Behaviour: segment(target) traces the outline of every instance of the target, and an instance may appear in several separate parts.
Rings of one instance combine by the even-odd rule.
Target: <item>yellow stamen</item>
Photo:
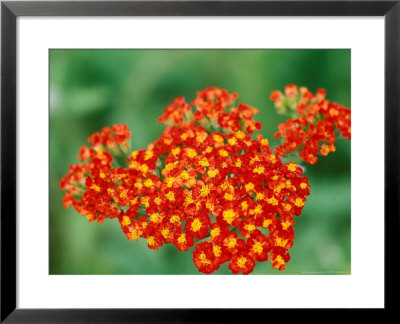
[[[213,239],[214,238],[218,236],[219,234],[220,236],[220,228],[218,227],[215,228],[210,231],[210,234]]]
[[[160,214],[158,213],[153,213],[150,217],[150,221],[154,223],[157,223],[158,222],[160,218]]]
[[[288,169],[289,170],[293,172],[296,171],[297,168],[295,167],[297,167],[296,164],[290,163],[289,162]]]
[[[225,193],[224,195],[224,199],[230,201],[232,201],[234,197],[231,193]]]
[[[199,163],[200,166],[207,167],[209,166],[209,162],[208,162],[207,158],[204,158],[200,160]]]
[[[212,170],[209,170],[207,173],[210,178],[213,178],[220,172],[216,169]]]
[[[200,195],[203,197],[205,197],[209,195],[210,194],[210,190],[208,186],[207,185],[203,185],[200,189]]]
[[[267,199],[267,203],[268,203],[275,206],[278,205],[278,202],[276,198],[274,197],[269,198]]]
[[[263,247],[261,243],[260,242],[256,242],[253,246],[253,249],[254,253],[261,254],[263,250]]]
[[[236,246],[237,240],[236,238],[230,238],[228,242],[227,247],[231,249],[232,248],[234,248]]]
[[[154,152],[150,150],[146,150],[144,160],[148,160],[152,158],[154,156]]]
[[[247,258],[243,257],[242,257],[238,259],[237,263],[238,267],[243,268],[245,267],[245,263],[247,262]]]
[[[225,150],[222,149],[220,150],[219,151],[220,156],[224,157],[228,157],[229,153]]]
[[[215,142],[219,143],[223,143],[224,140],[223,139],[220,135],[214,135],[213,138]]]
[[[304,203],[302,199],[300,198],[296,198],[294,205],[295,204],[298,208],[299,206],[299,208],[304,206]]]
[[[178,241],[179,244],[185,244],[187,242],[185,233],[182,233],[179,237],[177,241]]]
[[[257,167],[253,169],[253,173],[256,173],[260,175],[263,173],[264,173],[265,169],[263,166],[258,166],[260,167]]]
[[[171,191],[169,192],[165,195],[166,197],[170,202],[175,201],[175,197],[174,192]]]
[[[281,247],[285,247],[288,241],[287,239],[283,239],[280,237],[276,237],[275,244],[277,246]]]
[[[235,137],[231,137],[233,138],[228,139],[228,143],[231,145],[236,145],[237,143],[237,139]]]
[[[121,199],[125,199],[127,197],[127,193],[124,189],[120,194],[119,196]]]
[[[131,221],[129,217],[127,216],[123,216],[122,219],[121,225],[126,226],[130,225],[131,223]]]
[[[190,147],[187,151],[187,156],[190,158],[195,158],[193,157],[197,156],[197,154],[196,150],[195,150],[191,148]]]
[[[229,224],[233,224],[231,223],[235,220],[236,216],[235,212],[231,209],[230,209],[223,211],[223,219]]]
[[[192,223],[191,226],[193,232],[195,232],[199,231],[202,225],[201,221],[197,218],[195,218]]]
[[[222,252],[221,247],[217,245],[215,246],[213,246],[213,252],[216,257],[217,257],[221,256]]]
[[[254,185],[253,183],[249,183],[245,185],[245,187],[246,191],[251,192],[249,191],[253,191],[255,186]]]
[[[190,178],[190,174],[186,171],[184,170],[180,175],[180,177],[184,180],[188,180]]]
[[[170,230],[168,228],[164,228],[161,232],[162,235],[165,239],[168,238],[169,234],[170,234]]]
[[[153,183],[152,179],[149,178],[145,180],[144,185],[145,187],[149,188],[154,185],[154,181]]]

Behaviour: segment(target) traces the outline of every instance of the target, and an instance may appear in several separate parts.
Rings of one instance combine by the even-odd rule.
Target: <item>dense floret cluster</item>
[[[319,153],[325,156],[330,152],[334,152],[336,148],[334,144],[338,136],[340,136],[351,139],[351,116],[350,109],[336,103],[331,102],[325,99],[327,92],[323,89],[318,89],[316,94],[311,93],[306,87],[298,88],[296,85],[290,84],[285,87],[284,95],[279,91],[272,91],[270,98],[274,103],[278,113],[293,117],[286,122],[279,125],[275,138],[279,138],[283,139],[283,144],[277,147],[275,151],[278,155],[283,156],[295,152],[299,154],[301,159],[310,164],[315,164],[318,160],[317,154]]]
[[[62,202],[66,208],[71,205],[81,214],[86,215],[89,221],[103,222],[105,218],[118,218],[122,230],[129,240],[146,239],[149,248],[156,250],[164,244],[172,243],[179,251],[193,250],[193,263],[200,272],[210,274],[227,262],[232,273],[251,273],[257,262],[270,260],[273,268],[283,270],[290,258],[288,251],[293,246],[295,216],[299,216],[310,192],[310,186],[301,167],[291,162],[283,163],[280,158],[284,149],[289,151],[293,148],[284,144],[273,153],[267,139],[259,135],[255,138],[250,137],[254,131],[261,129],[261,124],[253,120],[258,110],[246,104],[234,105],[238,95],[213,87],[200,91],[190,105],[181,97],[175,98],[157,121],[168,124],[161,137],[144,149],[130,153],[129,143],[130,133],[126,125],[115,125],[89,137],[90,147],[83,146],[78,155],[82,163],[71,166],[68,174],[61,179],[60,188],[68,190]],[[300,102],[308,107],[301,111],[307,121],[316,116],[314,109],[324,116],[325,124],[340,124],[341,132],[350,131],[349,122],[341,124],[341,120],[347,121],[347,115],[342,112],[342,107],[314,96]],[[279,93],[271,95],[278,109],[284,109],[297,91],[286,91],[286,97]],[[279,127],[279,136],[286,138],[287,142],[293,142],[291,125]],[[329,126],[324,126],[324,134],[330,131]],[[121,164],[126,163],[125,167],[117,166],[117,161]],[[304,125],[297,121],[293,121],[294,125]],[[321,132],[317,122],[317,135]],[[340,114],[333,113],[331,109],[336,109]],[[301,99],[305,95],[301,89]],[[306,124],[311,129],[312,122]],[[297,146],[297,136],[293,135]]]

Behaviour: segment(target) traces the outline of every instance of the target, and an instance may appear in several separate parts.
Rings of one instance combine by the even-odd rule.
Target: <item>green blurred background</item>
[[[49,274],[199,274],[192,261],[192,252],[178,252],[172,244],[165,245],[157,251],[148,249],[145,240],[128,241],[122,232],[117,220],[106,220],[103,224],[90,223],[72,208],[64,209],[62,205],[63,192],[59,188],[59,180],[68,170],[69,165],[78,162],[76,156],[82,144],[86,144],[89,135],[107,125],[127,123],[132,133],[132,149],[144,148],[159,137],[164,126],[155,121],[163,110],[176,96],[183,95],[189,103],[198,91],[210,86],[218,86],[240,94],[238,102],[248,103],[262,111],[255,118],[264,124],[260,133],[269,138],[272,145],[278,144],[273,138],[279,123],[284,122],[285,118],[276,114],[268,96],[273,89],[283,90],[286,84],[291,83],[306,86],[313,92],[320,86],[326,89],[328,99],[350,107],[351,80],[350,71],[350,50],[50,50],[50,253]],[[307,165],[305,175],[310,179],[311,193],[300,217],[296,218],[294,247],[290,251],[292,258],[285,271],[280,272],[271,268],[271,262],[257,264],[253,274],[330,274],[343,273],[350,274],[350,144],[348,140],[341,139],[336,142],[337,152],[321,158],[315,166]],[[214,274],[230,274],[226,263]]]

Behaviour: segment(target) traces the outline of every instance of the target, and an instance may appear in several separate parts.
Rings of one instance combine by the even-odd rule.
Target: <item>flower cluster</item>
[[[336,103],[331,102],[325,99],[327,92],[323,89],[318,89],[316,94],[311,93],[306,87],[298,88],[296,85],[290,84],[285,87],[284,94],[279,91],[273,91],[269,97],[274,103],[278,113],[286,115],[293,118],[279,125],[278,131],[275,135],[275,138],[283,138],[283,144],[275,148],[276,155],[284,156],[293,152],[299,153],[301,159],[311,164],[315,164],[318,160],[317,154],[321,153],[324,157],[330,152],[334,152],[336,149],[334,144],[338,136],[340,136],[351,139],[351,113],[350,109]]]
[[[293,246],[295,216],[299,216],[310,192],[310,186],[301,167],[291,162],[285,163],[280,160],[284,147],[272,151],[268,140],[259,135],[252,139],[251,134],[262,127],[253,119],[258,110],[246,104],[234,105],[238,95],[212,86],[198,93],[190,105],[181,97],[176,98],[164,111],[157,121],[168,124],[160,137],[145,149],[129,152],[130,133],[126,125],[115,125],[89,137],[90,147],[83,146],[78,155],[82,163],[71,166],[68,174],[61,179],[60,188],[68,190],[63,199],[64,207],[72,205],[79,213],[86,216],[89,221],[103,222],[105,218],[117,218],[124,233],[129,240],[145,239],[150,249],[156,250],[165,244],[171,243],[180,251],[192,250],[194,264],[200,272],[208,274],[213,272],[226,262],[233,274],[252,272],[256,263],[270,260],[273,268],[283,270],[290,258],[288,250]],[[317,136],[325,136],[330,131],[328,125],[335,125],[344,133],[351,130],[341,106],[324,101],[320,92],[315,96],[301,89],[300,100],[296,88],[286,88],[286,97],[275,91],[271,97],[280,109],[293,101],[306,106],[301,113],[308,123],[303,124],[296,120],[292,121],[295,130],[307,126],[310,130],[316,128]],[[292,133],[292,128],[280,125],[279,135],[291,141],[299,135]],[[312,118],[320,118],[316,126],[312,126]],[[320,121],[326,123],[321,134]],[[319,143],[322,137],[316,137]]]

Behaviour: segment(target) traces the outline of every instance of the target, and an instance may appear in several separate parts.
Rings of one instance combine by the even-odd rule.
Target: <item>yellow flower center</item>
[[[247,263],[247,258],[243,257],[242,257],[240,258],[239,258],[237,262],[237,266],[240,268],[244,268],[245,266],[246,261]]]
[[[275,244],[277,246],[281,247],[285,247],[288,241],[287,239],[284,239],[280,237],[276,237]]]
[[[215,142],[219,143],[223,143],[224,140],[223,139],[220,135],[214,135],[213,138]]]
[[[168,163],[167,165],[166,163],[165,170],[170,171],[174,169],[175,165],[175,163]]]
[[[209,187],[207,185],[203,185],[200,189],[200,195],[203,197],[207,197],[205,196],[209,195],[210,191]]]
[[[175,177],[169,177],[165,179],[166,183],[168,188],[171,188],[172,187],[174,182],[175,182]]]
[[[290,211],[292,207],[290,204],[285,204],[287,203],[283,204],[285,211]]]
[[[154,181],[153,183],[152,179],[149,178],[145,180],[144,185],[144,186],[148,188],[154,185]]]
[[[261,254],[263,250],[263,246],[262,245],[260,242],[256,242],[253,246],[253,249],[254,253],[259,254]]]
[[[151,245],[155,245],[155,240],[154,236],[150,236],[147,240],[148,241],[148,245],[153,246]]]
[[[179,237],[177,241],[178,241],[179,244],[185,244],[187,242],[185,233],[182,233]]]
[[[237,242],[237,239],[235,238],[230,238],[227,245],[230,249],[235,247]]]
[[[295,203],[296,206],[299,207],[299,208],[304,206],[304,203],[302,199],[300,198],[296,198]]]
[[[217,245],[215,246],[213,246],[213,252],[216,257],[217,257],[221,256],[222,252],[221,247]]]
[[[296,171],[297,167],[296,169],[297,165],[293,163],[289,163],[288,167],[288,171],[289,170],[293,172]]]
[[[288,221],[284,221],[286,222],[281,222],[282,228],[284,230],[285,230],[291,226],[292,224]]]
[[[216,169],[212,170],[209,170],[207,173],[210,178],[213,178],[220,172]]]
[[[268,203],[275,206],[278,205],[278,202],[276,198],[274,197],[269,198],[267,199],[267,203]]]
[[[235,136],[239,139],[242,139],[246,136],[244,132],[243,131],[240,131],[236,132]]]
[[[253,173],[256,173],[260,175],[263,173],[264,173],[265,169],[263,166],[258,166],[260,167],[257,167],[253,169]]]
[[[187,206],[195,201],[193,199],[191,196],[187,196],[185,199],[184,205]]]
[[[224,196],[225,200],[232,201],[233,199],[233,195],[229,193],[225,193]]]
[[[159,213],[153,213],[150,217],[150,221],[154,222],[152,223],[157,223],[159,221],[160,215]]]
[[[156,197],[155,199],[154,197],[154,202],[156,205],[160,205],[162,201],[160,197]]]
[[[123,216],[122,218],[122,222],[120,223],[124,226],[127,226],[131,224],[131,220],[130,219],[128,216]]]
[[[100,187],[98,185],[94,184],[91,186],[91,189],[95,190],[96,192],[100,192]]]
[[[253,191],[255,186],[254,185],[253,183],[249,183],[245,185],[245,187],[246,191],[251,192],[249,191]]]
[[[228,143],[231,145],[236,145],[237,143],[237,139],[235,137],[231,137],[233,138],[228,139]]]
[[[178,155],[180,152],[180,147],[177,147],[173,149],[172,148],[171,153],[174,155]]]
[[[193,231],[194,232],[195,232],[199,231],[202,225],[201,221],[197,218],[195,218],[192,223],[191,226],[191,227]]]
[[[180,221],[180,217],[177,215],[173,215],[170,219],[170,223],[174,223]]]
[[[137,229],[132,229],[130,232],[130,238],[135,240],[137,241],[140,237],[141,234],[140,233]]]
[[[175,197],[174,192],[171,191],[169,192],[165,195],[166,197],[170,202],[175,201]]]
[[[229,224],[233,224],[231,223],[235,220],[236,216],[235,212],[231,209],[230,209],[223,211],[223,219]]]
[[[147,172],[149,169],[149,167],[145,164],[144,163],[141,167],[141,171],[144,173],[148,173]]]
[[[164,228],[161,232],[161,233],[164,238],[168,238],[169,234],[170,234],[170,230],[168,228]]]
[[[279,255],[275,258],[274,262],[278,263],[278,266],[280,266],[284,264],[285,264],[285,262],[283,258]]]
[[[180,176],[182,176],[180,177],[184,180],[188,180],[190,178],[190,174],[186,171],[183,171]]]
[[[246,224],[244,227],[246,230],[250,232],[256,229],[256,226],[253,224]]]
[[[211,262],[212,261],[208,260],[204,252],[202,252],[199,256],[199,258],[203,264],[210,264]]]
[[[209,162],[208,162],[207,158],[204,158],[200,160],[199,163],[200,166],[207,167],[209,166]]]
[[[187,151],[187,156],[190,158],[195,158],[193,157],[197,156],[197,152],[193,149],[189,148]]]
[[[218,236],[219,234],[220,236],[220,228],[218,227],[215,228],[210,231],[210,234],[213,239],[214,238]]]
[[[154,156],[154,152],[150,150],[146,150],[144,160],[148,160],[152,158]]]
[[[219,151],[220,156],[224,157],[228,157],[229,153],[225,150],[222,149],[220,150]]]

